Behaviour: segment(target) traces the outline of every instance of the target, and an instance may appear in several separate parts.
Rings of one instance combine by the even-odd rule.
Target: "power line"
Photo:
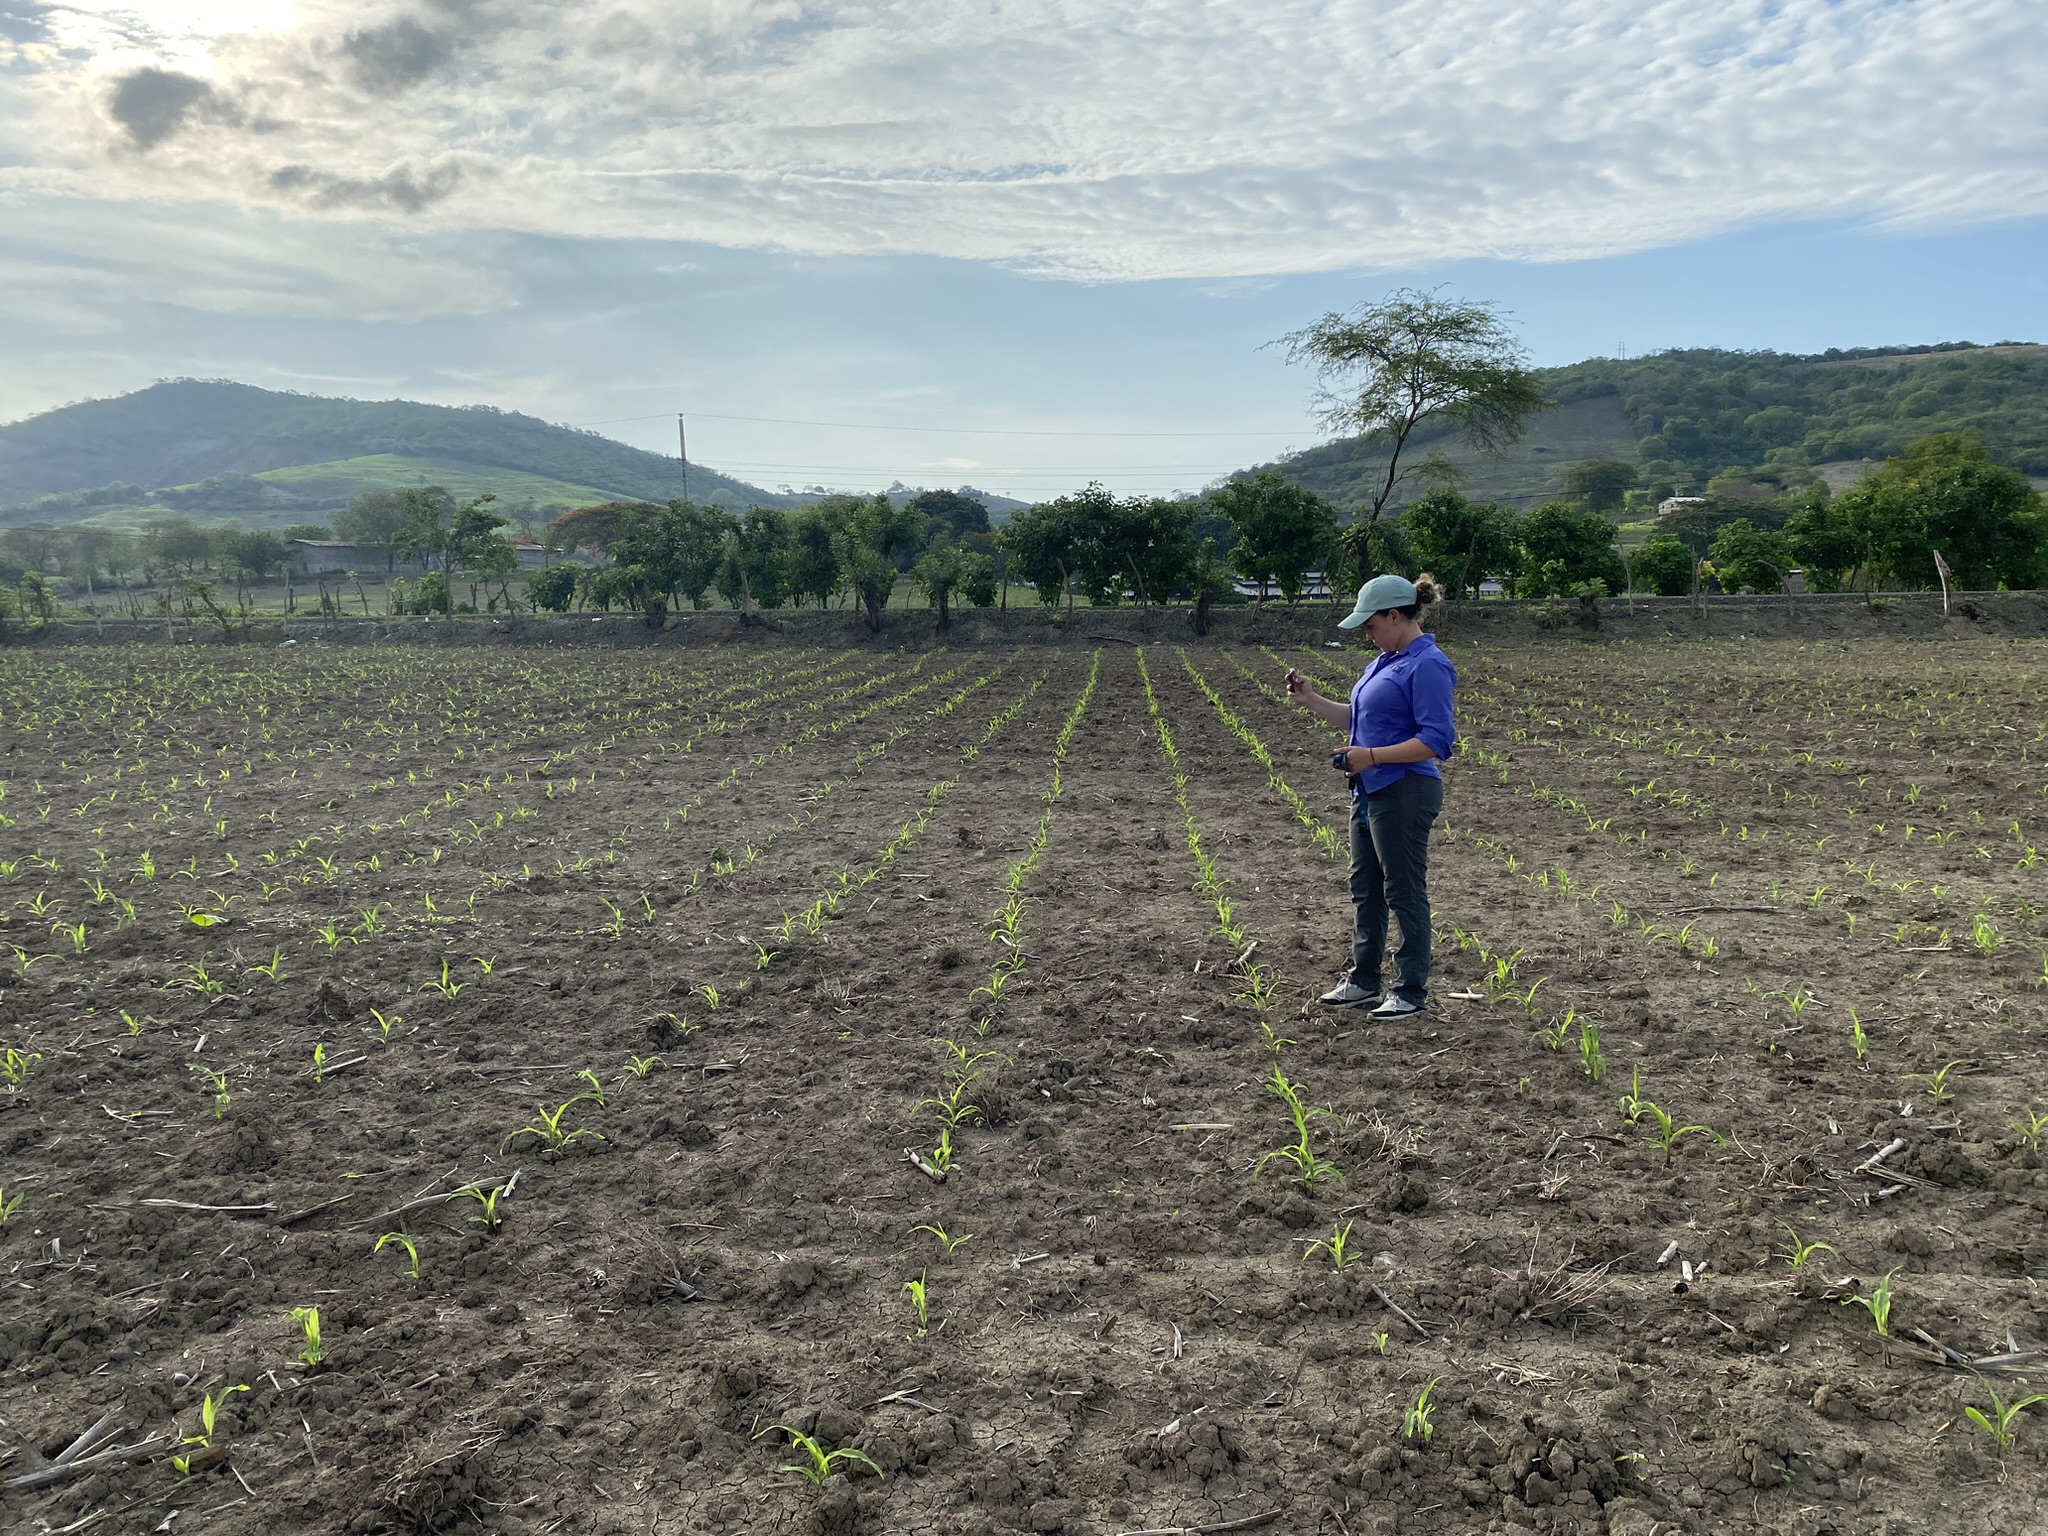
[[[1190,432],[1112,432],[1079,430],[1007,429],[976,427],[933,427],[734,415],[690,411],[698,419],[767,424],[808,426],[868,431],[887,431],[960,435],[993,435],[1022,437],[1176,439],[1283,437],[1303,431],[1299,426],[1282,429]],[[667,420],[672,413],[664,413],[571,424],[582,428],[654,420]]]

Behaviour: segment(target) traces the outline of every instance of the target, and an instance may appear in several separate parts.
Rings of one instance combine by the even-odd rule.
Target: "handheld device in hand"
[[[1347,749],[1338,749],[1332,753],[1332,767],[1339,771],[1348,772]]]

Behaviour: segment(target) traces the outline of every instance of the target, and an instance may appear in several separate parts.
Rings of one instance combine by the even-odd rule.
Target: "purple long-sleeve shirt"
[[[1350,778],[1354,797],[1384,789],[1409,773],[1441,777],[1439,761],[1448,758],[1457,741],[1452,710],[1456,670],[1428,633],[1421,634],[1400,651],[1380,654],[1353,688],[1350,698],[1350,745],[1362,747],[1388,747],[1419,737],[1436,756],[1421,763],[1372,766]]]

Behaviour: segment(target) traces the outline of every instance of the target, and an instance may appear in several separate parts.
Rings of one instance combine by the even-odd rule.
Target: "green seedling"
[[[334,954],[343,943],[354,944],[356,940],[340,930],[338,920],[319,927],[315,930],[316,936],[326,947],[328,955]]]
[[[1328,1109],[1304,1107],[1296,1088],[1276,1066],[1264,1086],[1286,1105],[1296,1136],[1295,1143],[1262,1154],[1254,1164],[1254,1174],[1261,1172],[1268,1163],[1278,1158],[1290,1163],[1305,1188],[1312,1189],[1317,1179],[1329,1175],[1342,1185],[1345,1179],[1335,1164],[1316,1155],[1311,1147],[1310,1125],[1315,1118],[1332,1114]]]
[[[602,1107],[607,1103],[599,1078],[596,1073],[590,1069],[580,1069],[577,1075],[588,1084],[588,1089],[578,1097],[592,1099]]]
[[[1989,954],[1995,952],[2004,941],[1987,915],[1978,913],[1973,919],[1972,932],[1973,942],[1981,953]]]
[[[432,980],[421,985],[417,990],[424,991],[436,991],[449,1000],[455,1000],[468,984],[456,982],[451,979],[451,962],[444,956],[439,980]]]
[[[0,1188],[0,1226],[5,1226],[12,1218],[21,1204],[24,1197],[20,1193],[9,1197]]]
[[[281,969],[283,957],[281,949],[274,946],[273,956],[270,961],[264,964],[245,967],[245,974],[260,975],[275,983],[284,979],[284,974]]]
[[[411,1277],[416,1281],[420,1278],[420,1264],[418,1250],[414,1240],[404,1233],[390,1232],[379,1237],[373,1249],[373,1255],[382,1251],[387,1244],[395,1244],[402,1248],[409,1260]]]
[[[1836,1249],[1824,1242],[1805,1243],[1801,1240],[1796,1230],[1788,1223],[1780,1223],[1789,1234],[1790,1242],[1777,1251],[1796,1275],[1812,1257],[1819,1253],[1835,1253]]]
[[[656,1015],[657,1022],[666,1023],[679,1038],[686,1038],[691,1034],[697,1032],[701,1027],[688,1020],[686,1016],[672,1011],[665,1011]]]
[[[186,966],[187,975],[169,984],[187,989],[211,1001],[219,998],[225,994],[225,983],[210,975],[204,964],[191,963]]]
[[[144,1023],[127,1010],[120,1010],[120,1016],[124,1024],[128,1026],[131,1036],[139,1036],[143,1031]]]
[[[201,1427],[199,1435],[181,1436],[181,1445],[198,1447],[202,1451],[211,1449],[219,1409],[233,1393],[250,1391],[248,1385],[237,1385],[223,1388],[218,1397],[208,1393],[203,1396],[201,1408]],[[174,1455],[170,1460],[180,1475],[189,1475],[196,1457],[189,1455]]]
[[[979,1106],[964,1101],[964,1096],[973,1078],[980,1074],[973,1074],[954,1084],[943,1098],[936,1097],[924,1099],[915,1107],[920,1111],[929,1106],[948,1128],[957,1128],[964,1124],[980,1123],[984,1114]]]
[[[472,960],[479,968],[482,974],[489,975],[493,973],[495,965],[496,957],[472,956]]]
[[[1314,1241],[1304,1251],[1304,1261],[1311,1259],[1318,1253],[1327,1254],[1335,1268],[1340,1271],[1357,1256],[1347,1251],[1353,1223],[1347,1220],[1340,1225],[1334,1225],[1329,1237]]]
[[[929,1224],[921,1224],[910,1229],[912,1235],[921,1232],[931,1234],[941,1246],[943,1254],[949,1261],[957,1248],[972,1240],[973,1234],[964,1234],[957,1237],[951,1236],[938,1226]]]
[[[928,1160],[936,1171],[941,1174],[949,1173],[953,1166],[955,1157],[950,1126],[942,1126],[937,1143],[928,1156]]]
[[[765,971],[778,955],[781,951],[769,949],[764,945],[750,941],[756,953],[756,963],[757,971]]]
[[[1379,1355],[1384,1356],[1389,1355],[1391,1335],[1390,1331],[1382,1330],[1371,1335],[1376,1351]]]
[[[2021,1136],[2035,1153],[2040,1151],[2043,1132],[2048,1130],[2048,1115],[2028,1110],[2026,1121],[2013,1121],[2010,1127]]]
[[[1579,1024],[1578,1044],[1582,1063],[1582,1068],[1592,1081],[1599,1083],[1604,1076],[1606,1068],[1599,1042],[1598,1029],[1590,1021],[1582,1019]]]
[[[213,1071],[200,1063],[188,1063],[188,1069],[200,1073],[214,1091],[214,1111],[217,1122],[223,1120],[230,1106],[231,1100],[226,1074]]]
[[[718,988],[714,985],[707,983],[695,989],[695,994],[703,997],[711,1011],[716,1012],[720,1004],[721,995]]]
[[[288,1319],[302,1329],[303,1347],[295,1357],[309,1368],[317,1368],[324,1360],[324,1348],[322,1343],[320,1313],[317,1307],[293,1308]]]
[[[1421,1388],[1414,1405],[1405,1411],[1403,1421],[1403,1433],[1405,1438],[1427,1445],[1432,1440],[1434,1431],[1433,1416],[1433,1390],[1439,1378],[1433,1378]]]
[[[1655,1142],[1665,1153],[1665,1167],[1672,1167],[1680,1143],[1686,1136],[1697,1133],[1704,1133],[1719,1145],[1725,1140],[1706,1125],[1676,1125],[1671,1116],[1654,1103],[1642,1101],[1643,1112],[1652,1118],[1653,1124],[1650,1134]]]
[[[1856,1061],[1860,1065],[1866,1061],[1869,1050],[1869,1044],[1866,1032],[1856,1011],[1852,1007],[1850,1014],[1852,1027],[1851,1041]]]
[[[608,934],[615,939],[622,938],[625,927],[625,920],[622,909],[608,898],[600,897],[601,902],[611,914],[611,921],[600,930]]]
[[[392,1029],[402,1022],[402,1015],[394,1014],[387,1016],[373,1006],[370,1012],[379,1029],[381,1042],[388,1045]]]
[[[919,1277],[904,1284],[903,1289],[910,1297],[917,1324],[917,1337],[923,1337],[927,1335],[928,1305],[924,1272]]]
[[[1932,1074],[1911,1076],[1910,1080],[1924,1083],[1927,1096],[1937,1103],[1949,1103],[1955,1095],[1949,1083],[1949,1075],[1953,1068],[1962,1064],[1961,1060],[1949,1061]]]
[[[815,1485],[821,1486],[839,1462],[863,1465],[873,1471],[877,1478],[884,1476],[882,1470],[872,1458],[858,1449],[847,1447],[826,1451],[818,1441],[789,1425],[778,1424],[760,1432],[756,1437],[778,1431],[788,1435],[791,1448],[800,1451],[807,1458],[803,1463],[785,1464],[776,1470],[799,1474]]]
[[[2019,1414],[2030,1406],[2048,1402],[2048,1393],[2035,1393],[2008,1403],[1988,1381],[1984,1383],[1992,1402],[1992,1412],[1988,1415],[1974,1406],[1965,1405],[1964,1414],[1993,1438],[2001,1458],[2017,1442],[2017,1432],[2013,1426]]]
[[[501,1154],[519,1137],[529,1135],[536,1137],[548,1153],[560,1153],[579,1139],[586,1137],[599,1141],[607,1139],[599,1133],[587,1128],[564,1130],[561,1123],[567,1111],[587,1098],[588,1094],[578,1094],[551,1111],[542,1106],[536,1106],[537,1122],[516,1129],[501,1142]]]
[[[88,927],[83,921],[73,924],[54,923],[50,931],[54,934],[62,934],[72,942],[74,956],[83,956],[87,951]]]
[[[4,1076],[10,1089],[17,1089],[24,1083],[31,1067],[42,1059],[40,1052],[24,1053],[12,1046],[8,1046],[0,1054],[0,1076]]]
[[[503,1215],[499,1208],[499,1200],[509,1198],[516,1184],[517,1174],[505,1185],[486,1189],[480,1186],[471,1186],[459,1191],[459,1196],[476,1200],[481,1208],[480,1213],[469,1217],[469,1222],[480,1226],[488,1233],[496,1233],[503,1225]]]
[[[1293,1038],[1280,1035],[1267,1020],[1260,1018],[1259,1023],[1263,1038],[1263,1043],[1272,1055],[1278,1057],[1284,1049],[1297,1043]]]
[[[324,1073],[327,1057],[326,1048],[324,1042],[314,1045],[312,1060],[313,1064],[311,1074],[316,1084],[324,1081]]]
[[[1647,1103],[1640,1094],[1640,1068],[1632,1070],[1630,1090],[1618,1100],[1618,1108],[1625,1123],[1633,1125],[1640,1121]]]
[[[627,1064],[629,1072],[637,1079],[643,1080],[654,1070],[666,1065],[659,1053],[643,1057],[630,1057]]]
[[[1898,1272],[1896,1268],[1888,1272],[1868,1296],[1856,1294],[1842,1299],[1842,1305],[1860,1305],[1869,1312],[1877,1334],[1881,1337],[1890,1338],[1890,1317],[1893,1299],[1892,1277]]]

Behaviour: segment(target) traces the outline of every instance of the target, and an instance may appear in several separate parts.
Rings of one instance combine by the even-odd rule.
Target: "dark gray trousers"
[[[1427,891],[1428,836],[1444,800],[1441,778],[1409,772],[1392,785],[1355,800],[1351,828],[1350,894],[1354,907],[1351,982],[1370,991],[1381,988],[1390,909],[1399,922],[1402,940],[1395,956],[1396,994],[1418,1004],[1425,1002],[1432,955],[1430,906]]]

